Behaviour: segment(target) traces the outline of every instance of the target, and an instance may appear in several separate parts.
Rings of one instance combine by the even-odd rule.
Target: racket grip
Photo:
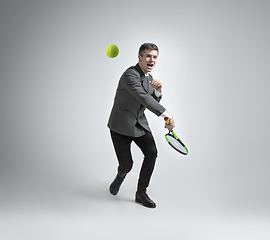
[[[170,121],[168,117],[164,117],[164,122],[165,120],[166,125],[169,125]]]

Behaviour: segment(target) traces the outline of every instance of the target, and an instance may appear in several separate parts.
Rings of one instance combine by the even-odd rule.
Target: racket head
[[[170,132],[165,135],[166,140],[169,144],[172,147],[177,151],[180,153],[184,155],[187,155],[188,154],[188,150],[184,143],[179,139],[173,131],[168,131]]]

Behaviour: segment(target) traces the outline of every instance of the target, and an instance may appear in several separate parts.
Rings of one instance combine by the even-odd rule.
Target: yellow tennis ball
[[[119,49],[116,45],[112,44],[111,44],[107,46],[105,51],[107,56],[111,58],[115,58],[119,53]]]

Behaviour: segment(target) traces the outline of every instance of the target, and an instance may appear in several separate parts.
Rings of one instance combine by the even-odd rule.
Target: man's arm
[[[162,84],[159,80],[155,79],[151,80],[153,81],[149,81],[149,83],[154,89],[153,93],[152,94],[152,95],[159,103],[161,100],[162,96],[161,87],[162,89]],[[161,85],[158,86],[158,81]],[[158,87],[158,91],[157,89]]]
[[[149,81],[150,84],[155,90],[153,94],[160,100],[162,95],[162,85],[161,81],[157,79],[153,79],[153,82]],[[164,118],[167,117],[169,120],[169,124],[165,124],[165,128],[166,128],[171,131],[175,126],[173,117],[166,109],[160,116]]]
[[[124,85],[126,90],[134,97],[145,107],[154,113],[158,116],[160,116],[166,109],[160,104],[159,104],[153,96],[147,92],[146,92],[141,83],[141,78],[139,74],[136,70],[130,69],[125,72],[121,78],[120,82]]]

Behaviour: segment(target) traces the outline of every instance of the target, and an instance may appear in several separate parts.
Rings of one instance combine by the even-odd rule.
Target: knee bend
[[[152,148],[150,149],[149,150],[149,154],[148,152],[149,156],[150,156],[154,158],[157,158],[158,154],[158,152],[157,148]]]

